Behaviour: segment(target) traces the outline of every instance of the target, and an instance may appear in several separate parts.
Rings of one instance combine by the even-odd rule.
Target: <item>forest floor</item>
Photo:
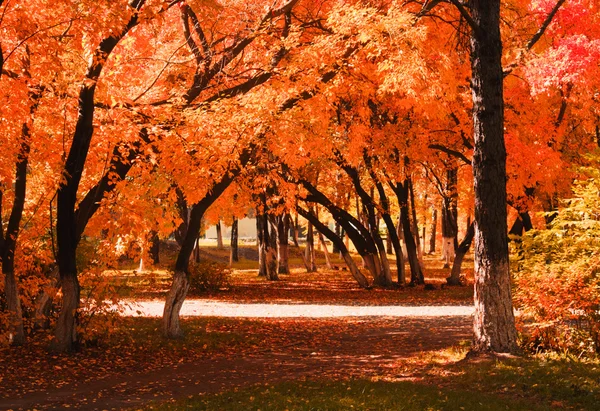
[[[409,397],[431,398],[443,405],[410,406],[405,409],[533,409],[531,401],[538,401],[543,409],[587,409],[600,401],[600,368],[597,363],[575,363],[558,358],[464,360],[471,336],[472,287],[442,287],[447,272],[436,259],[428,258],[427,280],[435,289],[414,288],[361,290],[355,285],[347,272],[341,269],[327,270],[307,274],[296,260],[292,273],[275,283],[258,278],[251,266],[252,260],[242,262],[243,268],[234,268],[226,285],[219,290],[191,295],[196,304],[217,310],[203,313],[211,316],[184,316],[181,323],[186,335],[180,340],[164,339],[160,332],[160,304],[151,301],[165,293],[169,278],[163,269],[145,273],[122,270],[112,275],[128,300],[153,306],[149,312],[133,307],[129,314],[138,316],[112,316],[103,330],[72,355],[54,355],[47,352],[49,334],[38,333],[26,346],[0,350],[0,410],[39,409],[168,409],[350,409],[347,397],[353,381],[363,384],[359,397],[382,389],[379,383],[396,384],[382,387],[386,393],[396,393],[397,384],[408,384]],[[336,399],[340,389],[345,398],[334,404],[314,406],[309,401],[316,384],[317,389],[333,384],[334,393],[322,395]],[[302,406],[294,405],[287,395],[279,405],[270,403],[283,390],[301,396]],[[403,409],[397,405],[372,404],[361,399],[354,409]],[[463,398],[496,406],[502,408],[469,407]],[[447,404],[453,396],[458,397],[460,407]],[[219,398],[228,403],[235,397],[238,402],[227,408]],[[467,262],[465,271],[469,281],[471,268]],[[267,397],[263,406],[253,401]],[[224,317],[227,309],[232,317]]]

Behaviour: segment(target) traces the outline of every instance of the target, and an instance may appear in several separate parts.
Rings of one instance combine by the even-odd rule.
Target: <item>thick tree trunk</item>
[[[465,285],[461,283],[460,275],[462,263],[465,256],[469,249],[473,239],[474,235],[474,223],[470,223],[464,238],[460,244],[457,248],[455,257],[450,276],[446,280],[449,285],[454,286]]]
[[[187,274],[182,271],[175,271],[171,287],[167,295],[163,312],[162,322],[163,332],[168,338],[180,338],[183,334],[180,324],[179,313],[187,295],[189,288],[189,279]]]
[[[237,218],[233,216],[233,221],[231,229],[230,252],[230,266],[234,262],[239,262],[239,251],[238,244],[239,228],[238,230],[239,223]]]
[[[476,26],[471,32],[471,50],[474,138],[473,166],[475,201],[475,303],[473,351],[512,352],[517,351],[516,330],[511,294],[510,283],[507,229],[506,196],[506,153],[504,141],[502,50],[500,30],[500,0],[473,0],[471,4],[472,16]]]
[[[51,350],[59,352],[69,352],[73,350],[78,339],[76,330],[77,318],[77,311],[79,307],[80,295],[80,288],[76,270],[70,273],[61,271],[62,297],[62,306],[56,326],[55,333],[55,338],[51,346]]]

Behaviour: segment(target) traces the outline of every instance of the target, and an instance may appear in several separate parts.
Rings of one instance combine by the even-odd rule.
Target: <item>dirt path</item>
[[[389,317],[411,317],[468,316],[473,314],[475,307],[466,305],[438,306],[399,306],[395,305],[383,306],[369,306],[318,304],[289,304],[235,303],[196,299],[189,299],[184,302],[180,314],[184,316],[207,316],[257,318],[322,318],[382,316]],[[163,313],[164,300],[139,301],[125,300],[126,308],[121,314],[127,316],[161,317]]]
[[[0,397],[0,409],[72,409],[93,410],[138,408],[154,400],[161,401],[186,397],[203,393],[211,393],[259,383],[274,383],[285,380],[304,378],[321,378],[329,376],[367,377],[371,375],[388,375],[397,376],[401,372],[397,366],[400,361],[426,351],[434,351],[455,345],[471,336],[471,320],[469,316],[435,317],[369,318],[361,320],[339,319],[341,333],[331,328],[331,321],[313,320],[317,323],[306,333],[302,329],[290,334],[284,344],[237,356],[199,359],[189,362],[182,358],[178,365],[151,371],[141,371],[134,374],[111,375],[107,377],[80,384],[75,383],[54,389],[32,390],[25,396],[20,398]]]

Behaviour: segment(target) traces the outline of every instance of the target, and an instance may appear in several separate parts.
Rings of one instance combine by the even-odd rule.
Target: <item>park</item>
[[[265,410],[497,410],[600,409],[600,75],[600,5],[593,0],[480,1],[202,0],[0,0],[0,370],[0,409]]]

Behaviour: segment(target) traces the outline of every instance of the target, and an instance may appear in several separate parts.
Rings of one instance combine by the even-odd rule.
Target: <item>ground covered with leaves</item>
[[[471,318],[467,316],[443,316],[443,305],[466,305],[472,303],[472,287],[442,287],[447,272],[438,261],[429,258],[428,281],[434,288],[359,289],[345,270],[320,268],[318,273],[307,273],[297,266],[279,282],[267,282],[248,267],[234,269],[218,287],[197,292],[192,296],[211,301],[287,304],[390,305],[439,305],[437,317],[255,318],[227,318],[209,317],[183,318],[184,338],[170,341],[161,336],[159,318],[111,318],[111,326],[72,355],[54,355],[47,352],[50,335],[39,333],[23,347],[0,350],[0,409],[195,409],[220,410],[405,409],[409,410],[484,409],[593,409],[600,400],[600,364],[592,360],[583,361],[564,355],[560,357],[540,356],[502,359],[488,358],[464,361],[471,336]],[[125,297],[136,299],[163,296],[169,281],[168,272],[161,268],[153,272],[135,273],[124,270],[110,274]],[[255,262],[250,259],[239,264],[249,266]],[[468,261],[466,271],[468,280],[471,272]]]

